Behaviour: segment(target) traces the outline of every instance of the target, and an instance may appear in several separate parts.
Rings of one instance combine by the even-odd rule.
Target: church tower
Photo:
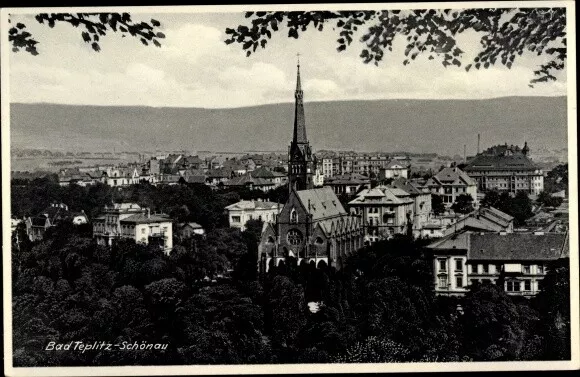
[[[288,173],[289,189],[297,191],[310,189],[314,188],[313,180],[314,170],[314,165],[311,148],[306,135],[306,128],[303,101],[303,92],[301,87],[300,70],[300,65],[298,60],[297,69],[297,81],[295,95],[295,114],[294,121],[293,138],[289,148],[289,156]]]

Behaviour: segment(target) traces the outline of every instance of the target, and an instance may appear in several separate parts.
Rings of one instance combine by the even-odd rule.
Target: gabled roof
[[[253,178],[248,174],[246,174],[241,176],[235,177],[231,179],[224,183],[224,185],[229,186],[243,186],[247,185],[262,186],[271,186],[275,184],[262,178]]]
[[[48,218],[44,216],[36,216],[34,217],[30,217],[30,222],[33,227],[45,227],[50,226],[50,222]]]
[[[274,176],[271,171],[263,167],[261,167],[255,170],[250,173],[251,177],[256,178],[263,178],[267,179],[274,178]]]
[[[274,209],[278,207],[278,203],[271,202],[267,201],[253,201],[243,200],[225,207],[226,209],[231,210],[244,210],[265,209]]]
[[[507,156],[503,155],[490,155],[480,154],[473,158],[465,168],[466,171],[493,170],[534,170],[538,169],[530,159],[522,154],[516,154]]]
[[[407,167],[398,160],[394,159],[391,159],[387,164],[385,168],[388,169],[407,169]]]
[[[312,220],[314,221],[326,218],[347,215],[347,213],[339,200],[336,196],[331,187],[324,187],[322,188],[296,191],[295,193],[302,204],[312,216]]]
[[[149,215],[140,213],[128,217],[124,219],[120,220],[120,222],[135,223],[139,224],[146,223],[170,222],[171,222],[171,219],[165,215],[161,215],[155,214]]]
[[[366,189],[362,191],[358,194],[356,198],[349,202],[349,205],[358,205],[367,203],[370,204],[399,205],[413,203],[413,200],[409,198],[407,193],[401,190],[402,194],[402,197],[398,197],[392,190],[399,190],[384,186],[378,186],[372,189]]]
[[[466,252],[469,248],[469,232],[460,232],[445,237],[438,240],[434,242],[427,246],[427,247],[436,251],[461,250]]]
[[[565,250],[567,234],[557,233],[545,233],[541,234],[527,233],[509,233],[505,234],[491,233],[472,233],[470,236],[470,249],[468,253],[468,259],[479,260],[502,260],[506,261],[513,260],[554,260],[563,257],[569,251]]]
[[[200,224],[193,222],[189,222],[185,223],[180,223],[179,226],[181,228],[190,227],[194,229],[203,229],[203,228]]]
[[[422,194],[423,192],[418,188],[410,181],[409,180],[404,178],[405,177],[398,177],[400,178],[393,179],[393,180],[390,185],[391,186],[405,191],[409,194],[413,196]]]
[[[370,182],[370,178],[360,174],[355,173],[347,174],[338,175],[326,178],[324,184],[327,185],[334,185],[361,184],[365,184]]]
[[[434,176],[429,179],[426,184],[428,186],[451,185],[476,185],[475,181],[471,178],[464,172],[460,169],[455,167],[446,167],[440,171]]]

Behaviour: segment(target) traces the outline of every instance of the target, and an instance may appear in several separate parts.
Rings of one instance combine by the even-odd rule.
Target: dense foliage
[[[100,39],[104,37],[109,33],[118,33],[123,37],[128,36],[139,39],[146,47],[150,43],[158,47],[162,46],[158,40],[165,38],[165,34],[158,30],[161,25],[159,21],[151,18],[150,23],[144,21],[136,22],[132,20],[132,16],[128,13],[41,13],[34,16],[36,21],[52,28],[57,24],[67,24],[77,29],[81,29],[81,35],[83,42],[89,44],[93,50],[97,52],[101,50]],[[8,40],[11,45],[14,52],[18,52],[22,49],[33,55],[38,55],[38,51],[37,46],[39,43],[31,33],[27,31],[25,24],[18,22],[8,30]],[[10,19],[8,23],[12,23]]]
[[[564,359],[570,358],[569,337],[569,281],[567,263],[563,262],[549,269],[544,294],[535,299],[521,300],[508,296],[494,286],[476,286],[466,298],[436,297],[433,293],[432,258],[425,246],[427,241],[401,236],[365,247],[348,259],[345,268],[339,271],[324,265],[299,264],[292,258],[262,276],[257,273],[257,236],[262,224],[250,221],[245,232],[225,227],[219,216],[207,212],[239,198],[240,193],[208,191],[194,186],[151,187],[140,185],[115,190],[102,186],[89,188],[63,187],[41,180],[26,186],[13,187],[13,208],[23,214],[53,201],[63,201],[71,207],[92,213],[112,199],[130,199],[205,224],[208,228],[206,236],[177,241],[170,255],[129,241],[119,242],[112,248],[99,246],[92,240],[90,229],[63,223],[48,230],[43,241],[28,242],[22,224],[17,228],[12,251],[13,346],[15,366],[131,365],[335,362],[379,362]],[[124,343],[165,343],[166,349],[116,352],[97,350],[82,352],[44,350],[49,342],[66,343],[70,341]],[[319,302],[319,310],[314,314],[308,309],[311,302]],[[43,190],[33,188],[34,184],[43,185]]]
[[[247,12],[248,24],[226,29],[227,38],[225,43],[239,43],[249,56],[257,51],[258,47],[265,48],[275,33],[286,27],[289,37],[297,39],[299,35],[309,29],[320,31],[329,26],[338,33],[337,51],[344,51],[356,38],[363,45],[360,56],[363,62],[377,65],[392,52],[394,41],[400,38],[406,40],[403,64],[407,65],[421,55],[428,55],[429,60],[438,58],[444,66],[462,66],[464,51],[458,42],[462,33],[477,32],[480,39],[480,48],[472,62],[466,65],[464,69],[486,69],[496,64],[501,64],[509,68],[525,52],[546,56],[547,60],[534,71],[535,77],[530,83],[557,80],[553,73],[564,68],[567,56],[566,25],[566,8],[484,8],[478,9],[439,9],[340,11],[290,11]]]

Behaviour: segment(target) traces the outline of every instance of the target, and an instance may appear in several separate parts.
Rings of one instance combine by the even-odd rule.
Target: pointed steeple
[[[297,70],[297,81],[295,95],[295,118],[294,125],[293,142],[301,144],[307,143],[305,119],[304,113],[303,100],[303,92],[301,87],[300,68],[300,63],[298,59]]]

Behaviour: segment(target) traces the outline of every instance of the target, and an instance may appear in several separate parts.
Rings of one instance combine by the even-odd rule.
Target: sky
[[[80,31],[67,24],[58,24],[52,29],[40,24],[30,15],[13,15],[12,23],[23,22],[38,41],[39,56],[33,56],[25,52],[10,52],[10,102],[106,105],[128,105],[162,107],[190,107],[221,108],[251,106],[271,103],[292,102],[296,76],[296,54],[300,53],[302,83],[306,101],[329,101],[363,99],[472,99],[511,96],[553,96],[566,95],[566,71],[558,73],[558,81],[528,87],[534,71],[546,58],[524,53],[510,69],[499,65],[486,69],[465,72],[464,68],[442,66],[438,60],[429,61],[425,55],[404,67],[404,38],[396,39],[393,50],[378,67],[371,64],[364,64],[359,56],[363,44],[355,42],[344,52],[336,52],[337,31],[327,26],[323,32],[308,30],[297,40],[287,37],[287,28],[275,33],[266,48],[247,57],[240,44],[225,45],[225,28],[248,23],[242,13],[173,13],[149,14],[132,12],[133,20],[148,21],[152,18],[158,19],[167,38],[161,41],[163,47],[145,46],[135,38],[124,38],[112,33],[101,39],[101,52],[95,52],[81,38]],[[480,36],[473,32],[458,37],[459,46],[467,53],[462,61],[467,62],[475,55]]]

